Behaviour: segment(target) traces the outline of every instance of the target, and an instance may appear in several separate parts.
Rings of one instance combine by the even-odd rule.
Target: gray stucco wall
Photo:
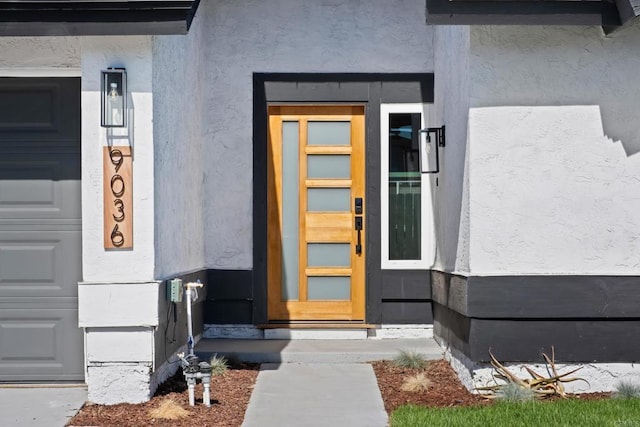
[[[208,268],[227,269],[252,269],[252,73],[260,72],[433,72],[433,29],[425,24],[424,0],[399,0],[351,1],[325,0],[314,2],[301,2],[292,0],[256,1],[210,1],[201,3],[198,13],[200,21],[193,24],[192,31],[202,31],[197,27],[205,23],[202,46],[205,61],[202,67],[204,106],[204,185],[205,263]]]
[[[640,137],[637,116],[637,103],[640,93],[637,77],[640,66],[640,26],[635,25],[606,38],[598,27],[473,27],[471,31],[469,139],[470,225],[470,271],[475,274],[580,274],[637,275],[640,271],[640,218],[637,214],[640,208]]]
[[[156,36],[153,40],[154,131],[155,193],[155,236],[156,240],[155,277],[160,280],[204,267],[203,204],[203,154],[205,123],[215,119],[206,116],[203,106],[205,88],[203,82],[203,75],[208,68],[202,50],[204,25],[199,25],[203,18],[198,15],[189,34],[184,36]]]
[[[438,175],[438,186],[434,187],[435,228],[437,241],[436,246],[437,250],[435,268],[440,270],[464,273],[469,271],[468,255],[469,243],[469,209],[467,193],[466,173],[467,124],[469,101],[469,26],[437,26],[435,30],[434,42],[435,76],[435,104],[441,115],[441,124],[446,124],[446,147],[441,150],[441,171]]]

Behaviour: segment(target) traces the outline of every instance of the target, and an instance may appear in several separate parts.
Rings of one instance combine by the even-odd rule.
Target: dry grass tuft
[[[150,410],[148,415],[152,418],[158,419],[162,419],[175,420],[187,417],[190,413],[173,400],[171,399],[166,399],[157,407]]]
[[[401,386],[401,390],[407,392],[420,392],[425,391],[431,386],[432,382],[424,373],[420,373],[406,378]]]

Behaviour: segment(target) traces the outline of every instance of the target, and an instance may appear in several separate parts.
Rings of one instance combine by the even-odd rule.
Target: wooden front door
[[[329,106],[269,106],[268,155],[268,314],[270,321],[325,320],[348,321],[364,321],[365,293],[365,250],[364,197],[365,191],[364,106]]]

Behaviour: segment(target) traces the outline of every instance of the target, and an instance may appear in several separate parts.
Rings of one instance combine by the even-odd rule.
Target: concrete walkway
[[[330,364],[288,363],[284,364],[263,364],[245,416],[243,427],[281,427],[285,426],[316,427],[385,427],[388,420],[372,367],[368,364]]]
[[[0,388],[0,426],[39,427],[63,427],[77,412],[87,399],[87,390],[85,386],[62,387],[12,387],[8,386]]]

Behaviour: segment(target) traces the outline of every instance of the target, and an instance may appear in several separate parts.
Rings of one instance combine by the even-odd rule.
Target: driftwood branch
[[[489,352],[491,363],[494,369],[493,375],[494,379],[503,381],[502,385],[496,381],[495,385],[475,388],[483,393],[486,398],[495,398],[508,384],[516,384],[521,387],[532,390],[536,397],[544,397],[557,395],[563,398],[567,397],[566,392],[564,387],[564,383],[579,381],[583,381],[589,384],[585,379],[578,377],[567,377],[582,368],[580,367],[559,375],[555,361],[555,350],[553,346],[551,349],[551,357],[544,353],[541,354],[545,362],[545,367],[547,372],[547,376],[542,375],[531,368],[527,366],[522,366],[532,378],[520,378],[497,360],[493,354]]]

